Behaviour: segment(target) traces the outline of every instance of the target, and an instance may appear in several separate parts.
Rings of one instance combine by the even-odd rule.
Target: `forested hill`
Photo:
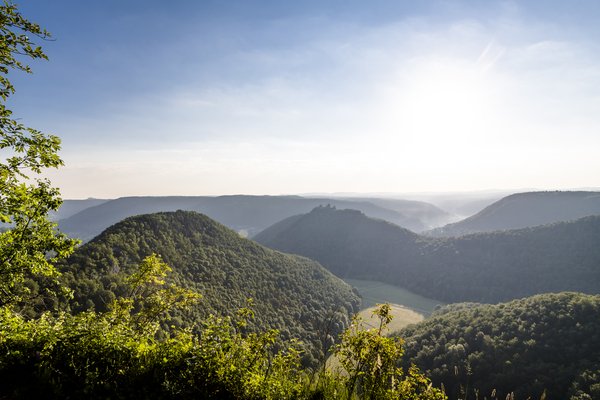
[[[427,214],[432,205],[416,202],[408,204],[404,212],[399,211],[400,205],[395,203],[396,211],[366,201],[323,198],[308,198],[297,196],[254,196],[236,195],[212,197],[195,196],[149,197],[126,197],[108,201],[85,209],[60,221],[59,226],[61,230],[69,235],[86,241],[91,239],[111,225],[131,216],[158,212],[184,210],[200,212],[237,231],[244,231],[250,236],[287,217],[307,212],[317,206],[330,204],[337,207],[357,209],[372,217],[383,219],[416,231],[426,230],[429,226],[420,220],[420,216]]]
[[[405,329],[399,333],[405,340],[405,361],[413,362],[433,378],[434,385],[444,384],[450,399],[457,399],[461,386],[469,391],[463,398],[494,398],[503,399],[512,391],[517,399],[540,399],[545,389],[547,399],[600,399],[600,297],[575,293],[555,294],[545,294],[497,305],[478,305],[447,312]],[[490,396],[495,388],[497,396]],[[475,395],[475,389],[479,390],[479,395]]]
[[[384,221],[372,219],[356,211],[320,207],[307,214],[284,220],[254,237],[258,242],[281,251],[303,255],[316,260],[342,278],[377,280],[405,288],[425,296],[446,302],[468,301],[487,302],[498,302],[546,292],[573,291],[600,294],[600,217],[588,217],[575,221],[519,230],[470,235],[456,238],[432,238],[419,235]]]
[[[299,254],[317,260],[337,276],[344,278],[369,279],[375,272],[378,277],[409,271],[412,267],[408,264],[417,258],[419,249],[417,242],[420,238],[417,234],[382,220],[372,219],[355,210],[338,210],[332,207],[318,207],[307,214],[291,217],[276,224],[255,236],[254,240],[269,247],[290,253]]]
[[[600,215],[600,192],[577,191],[531,192],[514,194],[503,198],[487,207],[478,213],[464,220],[431,230],[428,234],[439,237],[458,236],[473,233],[515,229],[543,225],[556,222],[573,220],[587,216]]]
[[[349,286],[314,261],[301,257],[283,254],[242,238],[235,232],[201,214],[190,212],[178,211],[131,217],[111,227],[90,242],[80,247],[61,267],[65,279],[75,291],[72,308],[76,311],[92,308],[103,310],[114,297],[124,293],[123,272],[128,272],[144,258],[153,253],[159,254],[174,270],[174,281],[179,285],[197,290],[203,297],[198,307],[188,314],[173,316],[172,324],[178,325],[196,322],[210,314],[230,315],[245,306],[248,298],[254,299],[257,327],[281,329],[283,339],[296,338],[308,343],[307,363],[318,357],[318,349],[325,321],[335,314],[329,327],[333,336],[347,325],[349,316],[359,307],[359,299]]]

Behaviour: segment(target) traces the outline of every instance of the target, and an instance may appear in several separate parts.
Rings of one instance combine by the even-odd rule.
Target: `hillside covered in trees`
[[[476,214],[461,221],[446,225],[427,232],[427,234],[438,237],[457,236],[474,233],[517,229],[542,225],[564,221],[569,221],[592,215],[600,215],[600,192],[580,191],[555,191],[553,192],[536,192],[518,193],[507,196],[488,206]]]
[[[163,325],[190,326],[212,315],[234,315],[237,310],[246,306],[249,298],[253,299],[256,318],[251,324],[255,329],[279,329],[283,340],[300,339],[307,344],[306,363],[314,365],[319,357],[323,340],[330,341],[348,326],[351,314],[357,310],[360,300],[350,287],[314,261],[301,257],[283,254],[266,248],[241,237],[235,232],[203,215],[194,212],[178,211],[131,217],[111,227],[93,240],[77,249],[73,255],[59,266],[65,283],[75,292],[69,308],[75,313],[87,310],[105,311],[115,298],[126,295],[127,287],[124,277],[129,273],[147,256],[156,253],[173,269],[172,281],[180,286],[200,293],[203,297],[197,306],[183,314],[174,314]],[[330,336],[323,339],[325,329]]]
[[[387,222],[369,218],[355,210],[337,210],[331,207],[320,207],[307,214],[286,219],[257,235],[254,239],[269,247],[315,259],[339,277],[346,278],[378,280],[405,288],[425,296],[446,302],[474,301],[481,302],[498,302],[546,292],[577,291],[594,294],[600,292],[600,216],[588,217],[575,221],[518,230],[477,234],[454,238],[432,238],[419,235]]]
[[[423,322],[406,328],[399,333],[405,340],[405,363],[413,362],[427,373],[437,385],[443,384],[450,398],[496,398],[503,399],[513,391],[516,399],[540,399],[545,391],[547,399],[600,399],[600,296],[565,292],[557,294],[545,294],[495,305],[452,305]]]

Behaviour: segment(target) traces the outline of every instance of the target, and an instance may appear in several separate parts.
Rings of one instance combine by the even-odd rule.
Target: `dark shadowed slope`
[[[62,231],[72,236],[85,240],[89,240],[111,225],[131,216],[164,211],[189,210],[203,213],[237,231],[242,231],[251,236],[276,222],[293,215],[307,212],[316,206],[330,204],[340,207],[357,209],[372,217],[384,219],[415,230],[422,230],[425,226],[420,220],[367,202],[320,198],[305,198],[297,196],[237,196],[203,197],[128,197],[112,200],[94,207],[90,207],[66,219],[60,221],[59,226]]]
[[[457,236],[472,233],[514,229],[536,226],[562,221],[568,221],[592,215],[600,215],[600,192],[534,192],[514,194],[503,198],[487,207],[478,213],[464,220],[435,229],[429,232],[432,236]]]
[[[410,262],[418,256],[420,250],[417,241],[421,238],[417,234],[388,222],[369,218],[359,211],[353,210],[340,210],[330,207],[318,207],[307,214],[291,217],[276,224],[254,237],[256,241],[270,247],[289,253],[300,254],[319,261],[331,271],[342,278],[371,279],[375,271],[381,276],[411,269]],[[398,258],[398,254],[404,254],[403,258]]]
[[[547,399],[596,399],[600,392],[600,297],[575,293],[555,294],[545,294],[497,305],[472,305],[462,308],[452,305],[450,310],[404,330],[399,333],[405,340],[405,363],[412,362],[431,376],[435,385],[444,384],[450,399],[465,398],[494,398],[503,399],[513,391],[516,399],[540,399],[545,390]],[[463,390],[468,386],[467,396],[459,397],[461,386]],[[497,396],[490,396],[495,389]],[[479,389],[479,397],[474,393]]]
[[[122,272],[131,271],[144,257],[157,252],[174,270],[174,281],[185,287],[195,289],[204,296],[199,305],[190,313],[174,316],[173,324],[188,324],[206,317],[210,313],[230,316],[246,304],[248,298],[254,299],[257,327],[280,329],[284,338],[298,338],[310,344],[307,357],[317,357],[323,321],[335,314],[332,330],[337,333],[347,324],[349,315],[358,307],[359,299],[349,286],[314,261],[301,257],[288,255],[265,248],[252,241],[242,238],[235,232],[203,215],[193,212],[176,211],[131,217],[109,228],[93,240],[79,248],[62,267],[65,279],[76,292],[71,306],[78,311],[90,308],[104,309],[110,300],[124,292]]]
[[[427,297],[447,302],[461,301],[497,302],[539,293],[569,290],[600,294],[600,217],[588,217],[575,221],[519,230],[470,235],[462,237],[437,239],[418,235],[387,222],[369,218],[359,212],[320,207],[307,214],[284,220],[256,236],[255,240],[272,248],[313,258],[342,278],[377,280],[405,288]]]

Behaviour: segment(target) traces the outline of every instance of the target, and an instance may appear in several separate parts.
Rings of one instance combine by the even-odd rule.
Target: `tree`
[[[364,329],[360,317],[355,317],[351,325],[341,336],[341,342],[336,347],[335,354],[345,372],[339,375],[345,377],[346,395],[347,400],[352,400],[357,393],[359,398],[370,399],[410,399],[443,400],[447,398],[440,389],[432,387],[430,380],[418,370],[415,366],[411,366],[406,373],[398,364],[403,354],[402,339],[395,337],[387,337],[382,334],[393,318],[389,304],[380,304],[373,313],[380,319],[378,328]]]
[[[24,283],[27,278],[39,276],[58,277],[58,272],[53,264],[59,258],[69,256],[77,242],[56,231],[56,224],[50,222],[47,217],[49,211],[58,209],[62,202],[57,189],[53,187],[47,179],[43,179],[39,176],[46,168],[56,168],[64,164],[57,154],[60,148],[60,138],[26,126],[16,120],[11,110],[6,107],[6,100],[16,92],[8,76],[11,71],[33,72],[24,59],[47,59],[46,54],[33,42],[32,37],[46,41],[50,36],[46,30],[24,18],[13,3],[5,0],[0,6],[0,221],[4,226],[0,239],[0,306],[17,304],[26,299],[28,290]]]

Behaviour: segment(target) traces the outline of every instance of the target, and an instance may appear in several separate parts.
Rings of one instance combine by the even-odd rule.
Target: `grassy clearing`
[[[348,284],[356,287],[363,299],[362,308],[367,309],[382,303],[388,303],[402,306],[407,309],[412,310],[427,317],[432,313],[436,306],[445,304],[439,301],[421,296],[402,288],[380,282],[364,280],[344,279]]]

